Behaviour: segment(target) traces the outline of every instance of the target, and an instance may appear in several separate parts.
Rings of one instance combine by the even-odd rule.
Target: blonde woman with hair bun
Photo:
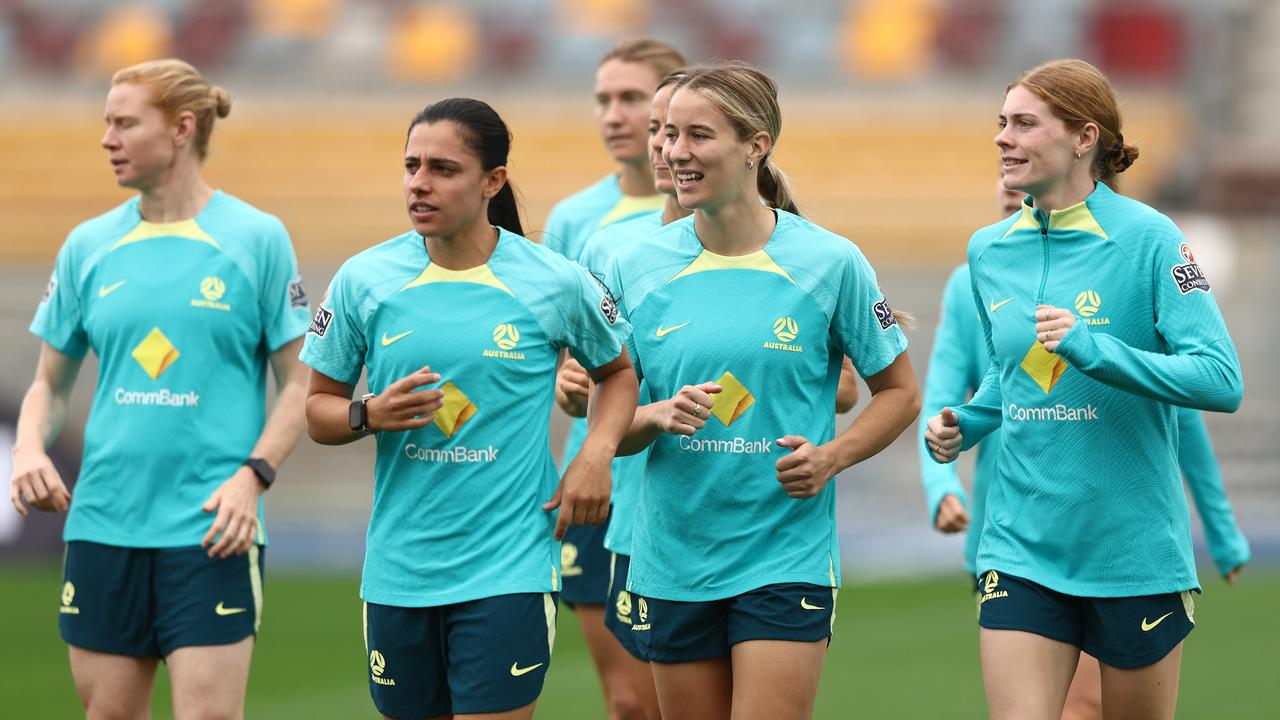
[[[206,184],[201,172],[215,122],[231,112],[231,97],[185,62],[167,58],[117,71],[107,98],[102,142],[117,184],[139,194],[119,206],[76,227],[65,241],[30,329],[42,342],[34,381],[23,400],[14,449],[11,500],[16,509],[68,513],[59,621],[77,691],[89,717],[148,717],[157,663],[168,665],[175,716],[242,717],[250,659],[261,616],[265,541],[261,498],[303,431],[306,369],[297,359],[311,314],[289,236],[280,220]],[[97,387],[84,434],[84,456],[73,494],[44,452],[60,431],[79,368],[91,348],[99,360]],[[278,393],[269,418],[264,410],[267,369],[273,373]]]

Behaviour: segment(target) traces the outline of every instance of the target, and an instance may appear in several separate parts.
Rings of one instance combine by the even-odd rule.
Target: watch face
[[[352,401],[349,407],[349,428],[353,430],[362,430],[365,424],[365,406],[363,401]]]

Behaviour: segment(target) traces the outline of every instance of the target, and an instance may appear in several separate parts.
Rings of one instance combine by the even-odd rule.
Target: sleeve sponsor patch
[[[1180,253],[1185,262],[1172,267],[1170,271],[1173,279],[1177,285],[1180,292],[1184,295],[1197,290],[1207,293],[1210,291],[1210,286],[1188,245],[1184,242],[1180,247]]]
[[[893,312],[886,299],[883,298],[873,306],[874,313],[882,330],[887,330],[892,326],[897,324],[897,320]]]
[[[319,337],[324,337],[333,318],[333,312],[320,305],[307,331]]]
[[[299,276],[288,284],[288,299],[291,308],[305,308],[309,305],[309,300],[301,277]]]
[[[616,299],[609,288],[605,283],[602,276],[593,272],[589,272],[596,285],[603,295],[600,303],[599,308],[605,318],[611,325],[615,323],[619,315],[619,312]]]
[[[56,276],[51,276],[39,303],[43,304],[49,301],[56,291],[57,285],[57,281]]]

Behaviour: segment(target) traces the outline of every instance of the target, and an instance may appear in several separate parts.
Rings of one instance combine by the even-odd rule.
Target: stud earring
[[[749,159],[746,163],[746,167],[749,169],[753,169],[754,165],[753,161]]]

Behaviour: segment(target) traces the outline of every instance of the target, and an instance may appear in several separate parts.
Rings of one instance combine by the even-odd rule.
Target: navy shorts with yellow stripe
[[[1122,669],[1140,668],[1156,663],[1169,654],[1194,629],[1194,602],[1189,591],[1142,596],[1101,598],[1066,595],[1029,580],[991,570],[978,577],[980,627],[991,629],[1026,631],[1076,646],[1106,665]]]
[[[612,515],[612,505],[605,522],[598,527],[587,525],[570,526],[567,530],[561,548],[561,601],[572,609],[579,605],[606,605],[609,600],[609,579],[611,552],[603,546]]]
[[[611,559],[611,567],[609,587],[610,604],[605,608],[604,621],[605,626],[629,654],[641,660],[646,660],[636,643],[636,634],[631,629],[636,617],[636,605],[632,595],[626,588],[629,574],[630,556],[613,553]]]
[[[68,645],[110,654],[165,658],[177,648],[235,643],[256,634],[261,615],[264,562],[263,548],[254,544],[247,554],[222,559],[208,557],[206,547],[130,548],[73,540],[67,544],[59,607],[61,636]]]
[[[751,640],[774,640],[813,642],[832,638],[837,589],[804,583],[784,583],[765,586],[727,599],[698,602],[669,601],[632,594],[633,636],[641,658],[653,662],[677,663],[729,656],[733,645]]]
[[[550,664],[555,635],[557,598],[555,593],[524,593],[498,596],[436,607],[410,608],[364,603],[365,640],[370,689],[376,709],[388,718],[418,718],[444,715],[503,712],[523,707],[537,700]]]

